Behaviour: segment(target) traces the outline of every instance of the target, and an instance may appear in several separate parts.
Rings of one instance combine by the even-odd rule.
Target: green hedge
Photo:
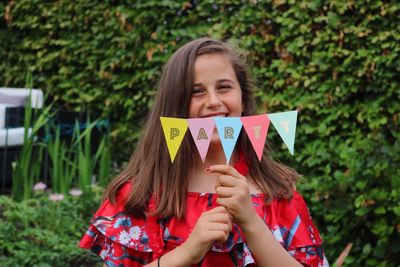
[[[400,90],[400,5],[390,1],[282,1],[241,1],[225,0],[215,4],[212,0],[172,1],[107,1],[56,1],[21,0],[0,4],[0,39],[0,86],[22,87],[27,71],[33,72],[35,86],[50,94],[58,104],[76,110],[84,109],[97,111],[111,118],[115,143],[114,157],[121,160],[130,153],[125,146],[138,138],[141,122],[151,101],[161,68],[173,51],[190,39],[206,35],[229,39],[246,52],[254,65],[253,71],[259,84],[257,96],[261,113],[296,109],[300,110],[294,158],[290,155],[274,132],[270,136],[278,159],[298,169],[305,176],[298,188],[306,198],[325,241],[325,252],[332,263],[348,243],[354,243],[345,266],[398,266],[400,250],[400,136],[399,132]]]

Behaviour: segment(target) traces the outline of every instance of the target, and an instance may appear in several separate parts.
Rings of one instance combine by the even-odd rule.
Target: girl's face
[[[215,116],[226,117],[237,117],[241,116],[243,110],[242,101],[242,92],[234,70],[228,58],[222,54],[214,53],[216,54],[206,54],[198,56],[195,62],[194,71],[194,85],[192,91],[192,95],[189,110],[189,117],[194,118],[217,117]],[[212,140],[216,138],[214,133]]]
[[[205,54],[198,57],[195,62],[194,71],[194,85],[192,91],[192,95],[189,110],[189,118],[199,118],[220,116],[221,117],[237,117],[241,116],[243,110],[242,103],[242,94],[240,86],[235,73],[229,60],[224,54]]]

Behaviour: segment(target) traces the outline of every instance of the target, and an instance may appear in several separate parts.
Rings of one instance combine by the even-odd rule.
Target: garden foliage
[[[108,121],[98,119],[92,122],[88,114],[85,123],[79,123],[77,119],[72,129],[65,130],[65,128],[72,126],[67,124],[62,125],[56,122],[56,115],[57,111],[52,111],[52,105],[48,105],[43,109],[39,109],[35,110],[31,108],[30,103],[25,107],[24,126],[24,141],[17,159],[13,164],[12,187],[12,197],[14,201],[29,200],[32,196],[32,189],[35,183],[44,182],[50,182],[53,193],[61,194],[65,194],[73,188],[88,193],[92,185],[95,184],[105,187],[112,177],[111,172],[110,141],[110,136],[108,130]],[[95,144],[95,138],[101,134],[99,144]],[[65,132],[62,136],[61,131]],[[68,136],[70,140],[66,140]]]
[[[400,250],[400,132],[399,126],[400,96],[400,5],[394,1],[283,1],[192,0],[188,1],[81,1],[57,1],[19,0],[0,3],[0,48],[0,86],[22,87],[27,70],[33,71],[34,85],[53,96],[54,103],[78,110],[82,109],[96,111],[108,116],[113,124],[114,158],[124,159],[129,152],[125,145],[139,136],[141,122],[151,102],[162,66],[174,50],[188,40],[206,35],[228,39],[250,57],[258,87],[256,93],[260,113],[299,109],[299,116],[294,158],[290,155],[274,132],[268,137],[275,149],[275,157],[299,170],[304,176],[298,187],[307,200],[312,213],[325,241],[325,250],[329,260],[333,262],[348,243],[353,243],[353,247],[345,262],[345,266],[398,266]]]
[[[27,266],[42,267],[65,266],[87,266],[93,267],[102,265],[98,257],[91,253],[77,248],[77,245],[84,232],[86,231],[88,222],[98,206],[102,192],[101,188],[93,188],[90,194],[79,196],[71,196],[67,195],[63,200],[51,200],[47,192],[40,190],[36,191],[33,198],[20,202],[16,202],[7,196],[0,196],[0,258],[1,266]]]

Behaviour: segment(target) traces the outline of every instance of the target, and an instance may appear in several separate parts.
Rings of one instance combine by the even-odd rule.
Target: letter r
[[[234,129],[231,127],[226,127],[224,128],[225,132],[224,130],[224,135],[225,139],[234,139],[233,135],[234,133]]]

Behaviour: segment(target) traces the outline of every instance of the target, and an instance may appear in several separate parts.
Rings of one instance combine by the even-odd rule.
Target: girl
[[[242,133],[231,158],[232,166],[225,165],[225,157],[218,134],[214,131],[206,159],[204,164],[196,150],[193,140],[187,136],[184,140],[172,165],[160,123],[160,116],[177,118],[232,117],[254,115],[256,111],[252,91],[252,83],[247,69],[240,57],[224,42],[207,38],[201,38],[188,43],[175,52],[165,66],[159,84],[155,103],[146,123],[142,137],[128,165],[106,190],[104,202],[94,216],[88,230],[80,242],[80,246],[91,250],[102,257],[106,266],[269,266],[328,266],[321,247],[322,242],[318,231],[312,222],[303,198],[295,191],[295,182],[300,177],[296,171],[272,160],[267,146],[260,163],[246,135]]]

